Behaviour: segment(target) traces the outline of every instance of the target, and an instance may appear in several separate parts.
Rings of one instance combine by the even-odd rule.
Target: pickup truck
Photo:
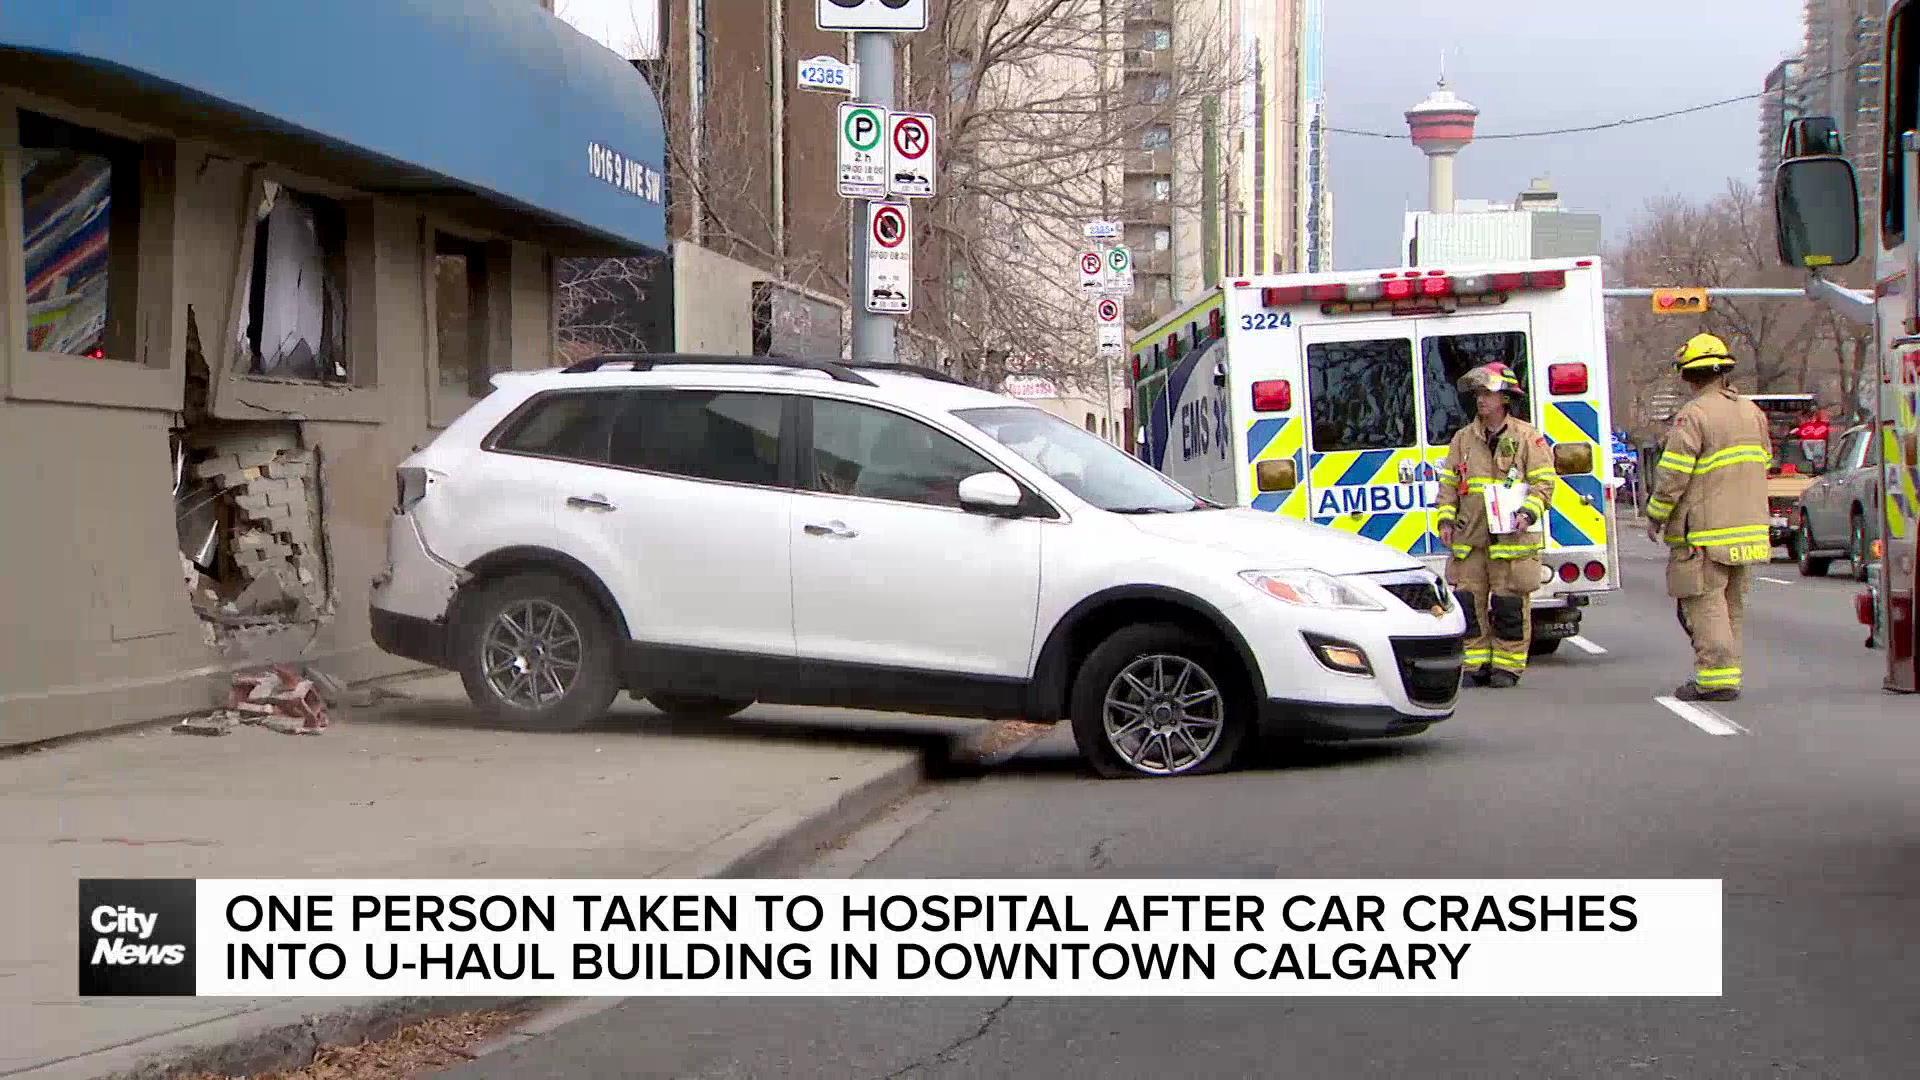
[[[1803,576],[1824,577],[1835,557],[1848,560],[1853,580],[1865,581],[1869,555],[1879,527],[1879,453],[1872,425],[1862,425],[1846,430],[1830,460],[1830,467],[1802,491],[1793,512],[1791,546]]]

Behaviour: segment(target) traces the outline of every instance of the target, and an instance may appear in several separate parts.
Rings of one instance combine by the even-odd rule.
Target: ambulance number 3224
[[[1291,313],[1258,312],[1242,315],[1240,327],[1244,330],[1269,330],[1292,326]]]

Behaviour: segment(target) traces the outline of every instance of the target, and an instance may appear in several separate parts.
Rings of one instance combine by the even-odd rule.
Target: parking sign
[[[838,110],[839,129],[838,178],[837,189],[840,196],[848,198],[883,198],[887,193],[887,149],[883,144],[888,126],[887,111],[877,106],[842,102]]]
[[[888,143],[889,163],[887,179],[890,194],[895,197],[928,198],[935,194],[934,162],[935,120],[931,114],[894,112],[890,114]]]

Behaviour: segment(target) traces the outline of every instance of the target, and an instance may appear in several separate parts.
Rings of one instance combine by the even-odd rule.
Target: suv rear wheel
[[[1213,774],[1229,767],[1247,742],[1252,720],[1238,665],[1214,642],[1175,625],[1147,624],[1121,628],[1090,653],[1078,672],[1072,692],[1071,721],[1077,745],[1095,772],[1106,778]]]
[[[489,582],[462,603],[456,638],[458,669],[470,700],[489,720],[504,724],[560,730],[581,727],[604,715],[619,687],[614,662],[614,636],[600,608],[573,582],[554,574],[533,571]]]

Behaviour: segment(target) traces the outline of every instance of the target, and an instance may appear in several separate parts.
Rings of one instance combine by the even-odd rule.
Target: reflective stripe
[[[1647,511],[1649,519],[1657,523],[1666,520],[1676,507],[1673,503],[1656,497],[1649,500]]]
[[[1456,557],[1464,559],[1471,555],[1473,549],[1471,544],[1455,544],[1452,549],[1452,553]]]
[[[1741,685],[1741,668],[1723,668],[1721,669],[1704,669],[1696,671],[1695,684],[1706,689],[1737,688]]]
[[[1525,670],[1529,658],[1523,653],[1513,653],[1495,650],[1492,656],[1492,663],[1497,668],[1514,672],[1521,672]]]
[[[1544,543],[1533,543],[1529,544],[1494,544],[1489,546],[1488,552],[1490,557],[1497,560],[1510,560],[1538,554],[1543,550]]]
[[[1546,467],[1530,471],[1527,475],[1530,480],[1551,480],[1556,478],[1558,474],[1556,470],[1550,467]]]
[[[1490,486],[1494,482],[1489,478],[1468,478],[1468,487],[1470,491],[1480,491]]]
[[[1443,481],[1451,483],[1457,481],[1458,477],[1456,472],[1450,469],[1443,469],[1438,472],[1438,478]]]
[[[1494,653],[1490,646],[1483,648],[1472,648],[1465,650],[1465,662],[1469,665],[1479,664],[1483,666],[1491,662]]]
[[[1536,495],[1527,497],[1521,508],[1532,512],[1536,520],[1544,516],[1545,502],[1539,497]]]
[[[1457,510],[1456,506],[1449,504],[1438,509],[1437,514],[1438,518],[1443,521],[1451,520],[1457,517]]]
[[[1766,525],[1752,525],[1721,528],[1717,529],[1688,531],[1685,541],[1696,546],[1713,546],[1757,541],[1770,539],[1770,527]]]
[[[1756,444],[1739,444],[1699,458],[1670,453],[1662,456],[1657,467],[1692,476],[1702,475],[1732,465],[1753,463],[1770,466],[1773,458],[1764,447]]]

